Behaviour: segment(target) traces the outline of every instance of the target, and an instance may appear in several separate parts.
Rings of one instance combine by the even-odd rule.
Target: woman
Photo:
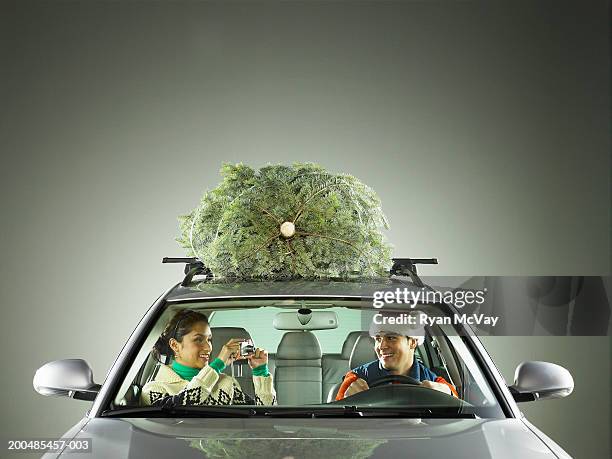
[[[246,404],[269,405],[276,404],[276,395],[274,390],[272,377],[267,367],[268,355],[265,350],[258,348],[250,355],[246,357],[252,370],[255,393],[255,401],[243,392],[237,380],[222,373],[223,369],[239,357],[241,339],[231,339],[224,345],[216,359],[210,361],[212,349],[212,335],[207,318],[204,314],[188,309],[177,312],[167,325],[154,347],[153,354],[159,361],[162,355],[173,356],[172,365],[161,365],[155,379],[144,385],[140,401],[145,405],[156,405],[168,403],[175,405],[217,405]]]

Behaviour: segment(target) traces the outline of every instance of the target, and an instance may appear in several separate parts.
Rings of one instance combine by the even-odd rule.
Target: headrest
[[[366,332],[357,331],[353,331],[348,334],[343,344],[341,354],[341,358],[349,360],[353,349],[355,343],[359,336],[365,335],[367,336]]]
[[[222,348],[230,339],[235,338],[239,338],[247,340],[251,339],[250,335],[244,328],[236,327],[211,327],[213,352],[213,355],[218,355]],[[253,343],[256,345],[258,343]]]
[[[358,336],[352,351],[349,361],[349,367],[352,369],[367,363],[378,359],[374,349],[375,341],[371,336]]]
[[[306,331],[302,332],[289,332],[285,333],[278,346],[276,354],[276,360],[283,359],[298,360],[321,359],[322,353],[318,339],[313,333]]]

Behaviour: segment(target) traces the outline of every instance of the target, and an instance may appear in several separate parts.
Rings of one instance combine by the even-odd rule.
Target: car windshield
[[[105,415],[162,416],[192,415],[197,416],[312,416],[389,415],[405,417],[465,417],[498,418],[504,417],[492,387],[472,352],[469,339],[441,320],[409,333],[401,333],[391,327],[371,325],[377,322],[370,303],[357,298],[277,298],[273,299],[248,298],[167,303],[130,364]],[[435,305],[419,305],[410,312],[424,314],[430,317],[445,317],[442,309]]]

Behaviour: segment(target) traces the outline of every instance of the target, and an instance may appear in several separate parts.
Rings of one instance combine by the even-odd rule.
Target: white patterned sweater
[[[146,383],[142,390],[141,401],[142,405],[159,405],[167,403],[174,405],[230,405],[234,404],[271,405],[276,405],[276,394],[274,389],[272,376],[253,376],[253,380],[255,392],[255,399],[244,393],[236,379],[223,373],[219,374],[211,367],[207,365],[190,381],[183,379],[167,365],[162,365],[153,381]]]

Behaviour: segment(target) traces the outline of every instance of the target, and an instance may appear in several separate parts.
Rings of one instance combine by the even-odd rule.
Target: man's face
[[[375,351],[379,360],[384,368],[391,371],[403,370],[407,364],[411,365],[413,360],[414,352],[413,339],[393,333],[386,333],[382,332],[375,335]]]

